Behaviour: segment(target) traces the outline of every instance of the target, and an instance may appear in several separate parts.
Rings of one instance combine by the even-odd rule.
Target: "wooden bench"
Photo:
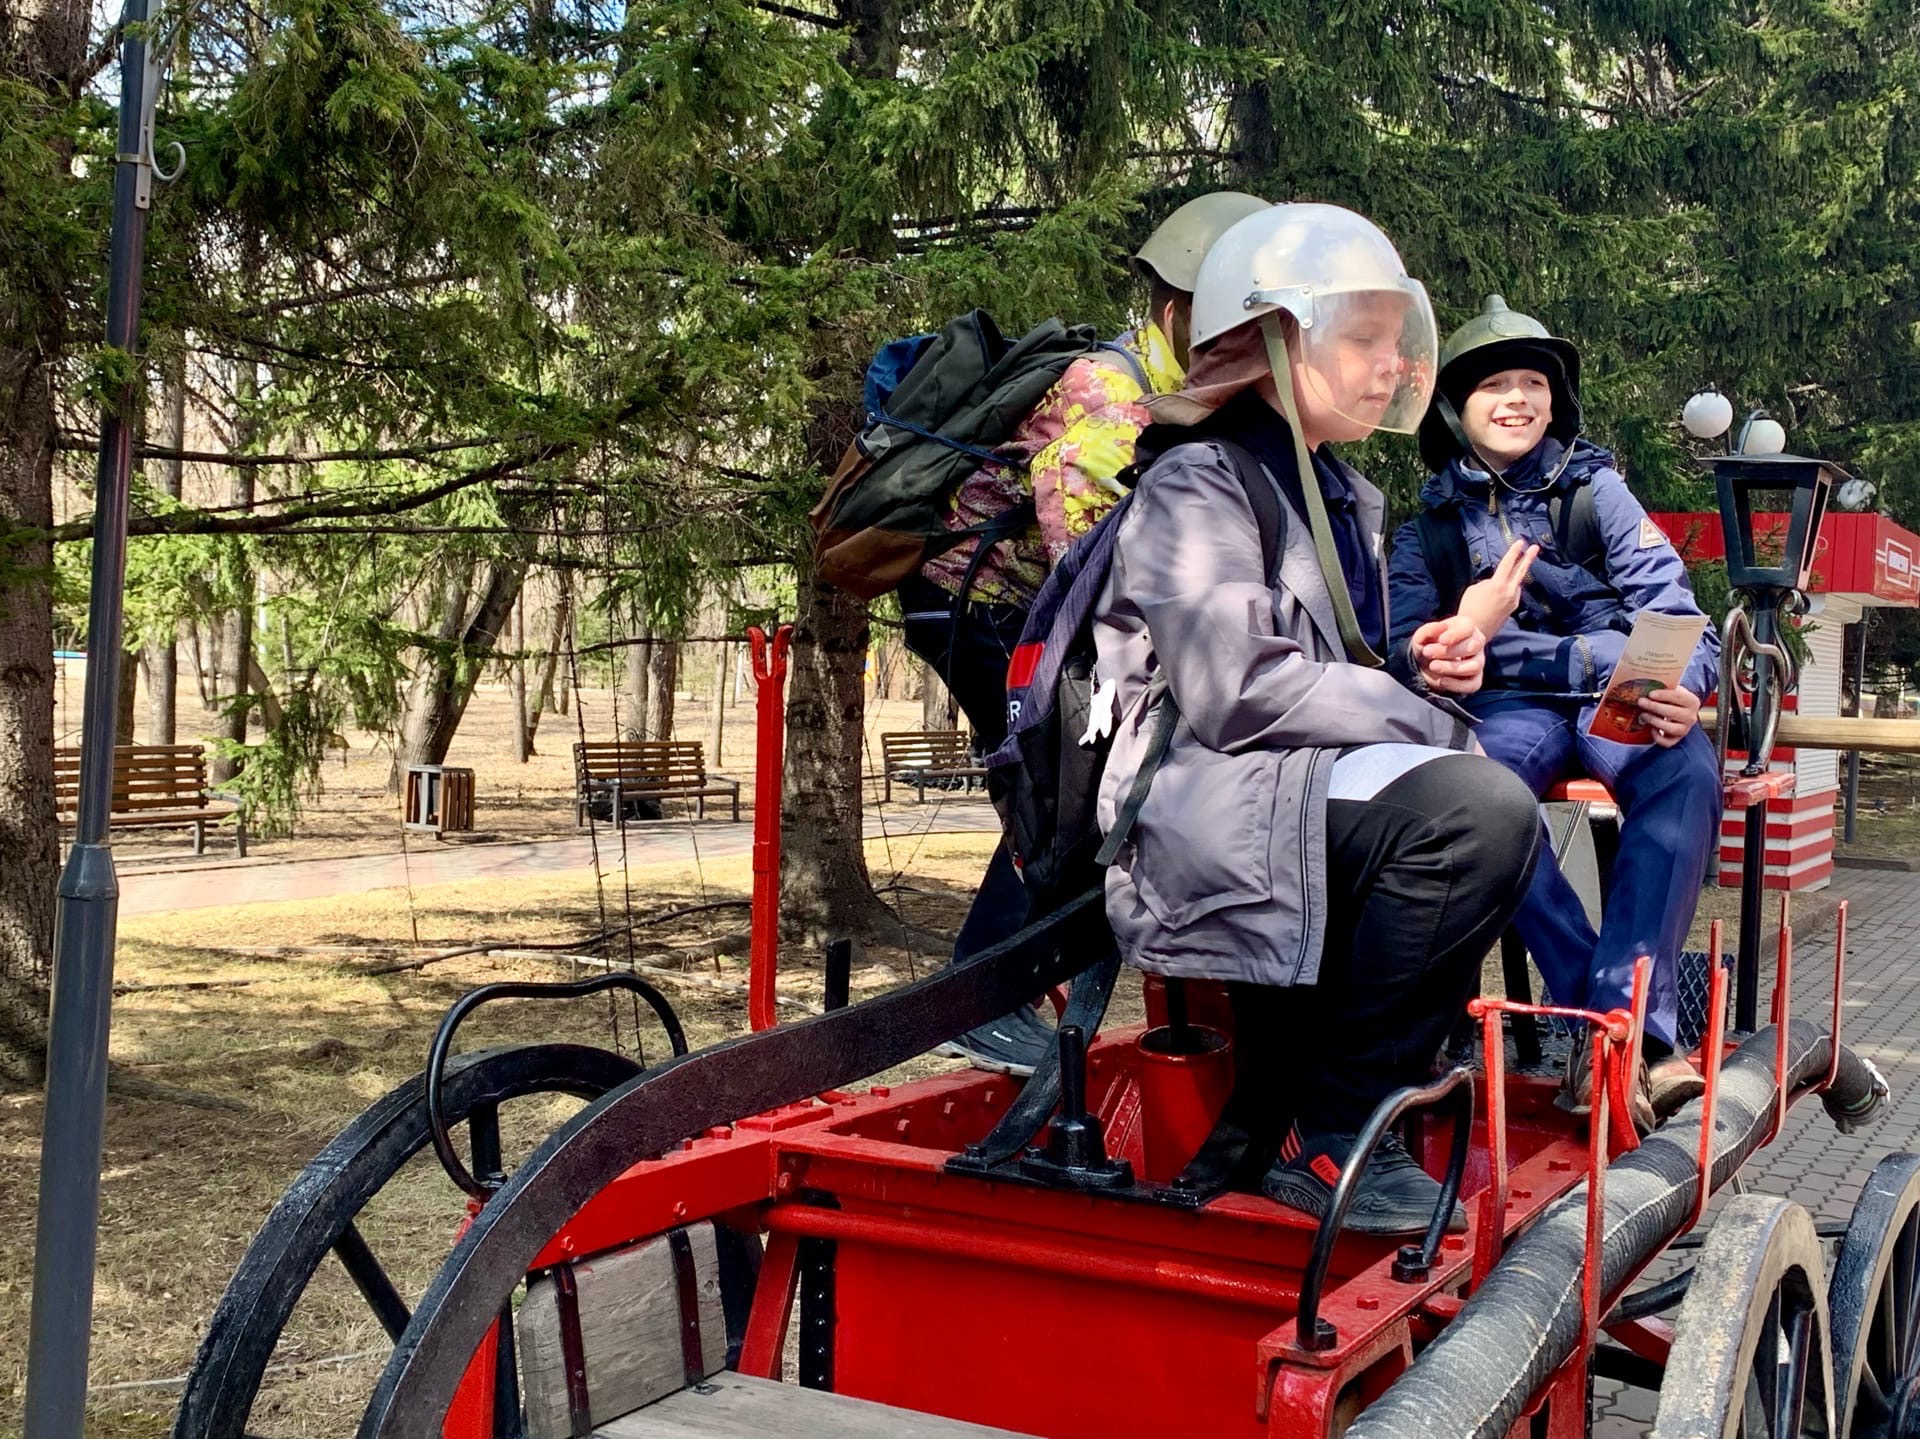
[[[964,780],[966,793],[972,793],[975,780],[981,780],[983,793],[987,771],[974,757],[969,736],[956,730],[885,733],[881,735],[883,799],[890,802],[892,785],[895,780],[915,786],[918,801],[924,802],[927,784],[954,779]]]
[[[204,854],[206,827],[232,816],[241,816],[235,826],[235,853],[245,857],[247,836],[241,807],[209,788],[204,749],[197,745],[121,745],[115,747],[110,824],[115,829],[138,827],[192,828],[194,855]],[[77,813],[80,778],[80,750],[64,746],[54,751],[55,802],[62,821],[73,822]]]
[[[708,797],[731,798],[733,821],[740,820],[739,780],[706,772],[703,749],[699,742],[644,741],[590,741],[573,745],[576,776],[576,825],[585,827],[593,801],[604,795],[610,799],[613,822],[624,825],[626,802],[638,799],[682,798],[695,800],[699,817],[705,818],[705,802]]]

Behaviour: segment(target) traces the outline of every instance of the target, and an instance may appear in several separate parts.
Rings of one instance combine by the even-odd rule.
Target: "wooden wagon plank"
[[[595,1429],[595,1439],[788,1439],[1021,1439],[1016,1431],[988,1427],[782,1383],[725,1372],[699,1390],[683,1390],[647,1408]]]

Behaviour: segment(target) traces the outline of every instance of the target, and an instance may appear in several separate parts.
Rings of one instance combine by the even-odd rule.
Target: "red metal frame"
[[[784,769],[784,697],[792,626],[778,626],[770,641],[761,627],[750,627],[748,634],[757,703],[756,766],[752,855],[753,885],[750,936],[749,1023],[756,1032],[776,1024],[775,988],[778,964],[778,896],[780,877],[782,788]]]
[[[1840,1064],[1843,1020],[1845,959],[1848,917],[1848,901],[1842,900],[1837,908],[1832,1012],[1831,1017],[1831,1053],[1828,1072],[1816,1091],[1824,1094],[1835,1082]]]
[[[1717,918],[1710,924],[1709,947],[1709,991],[1707,1029],[1699,1054],[1705,1085],[1698,1155],[1699,1179],[1692,1216],[1686,1228],[1693,1229],[1703,1220],[1712,1193],[1712,1149],[1715,1132],[1719,1084],[1725,1044],[1727,976],[1722,960],[1723,922]]]
[[[1225,1193],[1197,1212],[946,1173],[945,1159],[988,1131],[1019,1090],[1004,1078],[967,1071],[859,1093],[835,1092],[716,1129],[628,1169],[579,1210],[536,1260],[536,1269],[621,1247],[681,1225],[712,1221],[768,1237],[738,1365],[744,1374],[780,1378],[796,1303],[803,1238],[831,1240],[835,1258],[834,1388],[849,1395],[1059,1439],[1122,1439],[1187,1432],[1251,1439],[1327,1439],[1398,1378],[1494,1268],[1507,1242],[1584,1179],[1588,1185],[1580,1348],[1532,1397],[1517,1432],[1563,1439],[1586,1434],[1586,1368],[1608,1304],[1601,1269],[1607,1164],[1638,1144],[1628,1105],[1650,988],[1650,961],[1636,962],[1631,1008],[1606,1013],[1488,998],[1469,1004],[1484,1037],[1488,1097],[1462,1195],[1477,1213],[1471,1236],[1447,1236],[1431,1273],[1419,1281],[1394,1278],[1394,1240],[1343,1237],[1320,1309],[1338,1335],[1326,1350],[1302,1350],[1293,1323],[1314,1222],[1251,1195]],[[778,836],[778,722],[787,630],[753,650],[761,691],[763,804],[756,806],[754,1023],[772,1022]],[[1552,1110],[1553,1081],[1505,1071],[1503,1014],[1564,1017],[1591,1026],[1592,1110],[1583,1155],[1570,1120]],[[1145,1174],[1148,1143],[1138,1028],[1100,1037],[1089,1056],[1089,1106],[1104,1119],[1111,1149]],[[1706,1082],[1692,1227],[1712,1197],[1712,1145],[1726,1040],[1728,983],[1719,921],[1711,926],[1708,1021],[1698,1058]],[[485,1439],[491,1432],[491,1335],[442,1427],[446,1439]],[[1774,1001],[1783,1081],[1792,965],[1791,914],[1783,899]],[[1607,1325],[1606,1332],[1637,1355],[1664,1359],[1672,1331],[1659,1320]],[[1412,1137],[1429,1164],[1448,1147],[1451,1125],[1437,1120]],[[1836,1044],[1842,1015],[1846,906],[1839,911],[1833,1020]],[[1776,1136],[1789,1099],[1782,1084],[1773,1119]],[[1062,1372],[1098,1376],[1098,1383],[1060,1384]],[[1035,1337],[1044,1336],[1049,1362],[1033,1363]]]
[[[1781,896],[1776,965],[1776,977],[1771,1006],[1771,1021],[1776,1028],[1775,1057],[1775,1099],[1773,1120],[1763,1147],[1774,1143],[1784,1124],[1789,1100],[1787,1080],[1791,997],[1790,992],[1792,949],[1792,930],[1790,922],[1790,895],[1783,892]]]

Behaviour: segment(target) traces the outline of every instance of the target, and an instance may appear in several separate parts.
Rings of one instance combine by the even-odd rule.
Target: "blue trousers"
[[[1538,797],[1557,781],[1584,776],[1606,784],[1621,808],[1620,849],[1599,933],[1592,930],[1581,902],[1546,844],[1514,922],[1556,1003],[1602,1011],[1631,1005],[1633,968],[1642,953],[1652,957],[1647,1032],[1669,1046],[1675,1043],[1678,996],[1677,962],[1717,840],[1723,796],[1712,743],[1698,725],[1674,747],[1621,745],[1586,734],[1593,707],[1517,696],[1477,703],[1475,737],[1489,755],[1515,772]]]

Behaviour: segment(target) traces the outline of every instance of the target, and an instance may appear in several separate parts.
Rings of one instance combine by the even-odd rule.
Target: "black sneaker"
[[[1386,1135],[1375,1149],[1353,1195],[1342,1228],[1355,1233],[1390,1236],[1424,1234],[1438,1206],[1442,1185],[1424,1171],[1396,1135]],[[1303,1141],[1297,1129],[1290,1132],[1281,1149],[1281,1156],[1265,1175],[1262,1187],[1267,1196],[1276,1202],[1320,1219],[1327,1213],[1335,1186],[1355,1143],[1355,1135],[1322,1135]],[[1456,1201],[1448,1228],[1460,1232],[1467,1228],[1465,1212]]]
[[[1023,1078],[1031,1077],[1037,1065],[1057,1043],[1056,1031],[1029,1008],[1023,1008],[997,1021],[981,1026],[939,1047],[936,1052],[952,1057],[965,1059],[976,1069]]]

